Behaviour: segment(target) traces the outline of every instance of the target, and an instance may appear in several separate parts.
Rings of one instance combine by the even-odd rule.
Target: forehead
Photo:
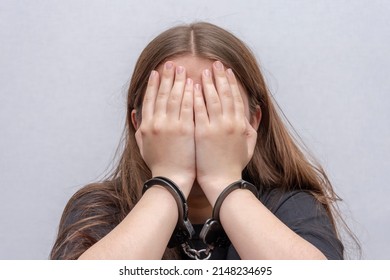
[[[186,70],[187,77],[192,79],[194,82],[194,84],[199,83],[197,84],[201,84],[201,79],[202,71],[206,69],[212,70],[212,65],[214,61],[209,59],[199,57],[192,55],[184,55],[182,56],[174,57],[167,60],[174,62],[175,66],[183,66]],[[157,69],[161,76],[163,65],[160,65]]]

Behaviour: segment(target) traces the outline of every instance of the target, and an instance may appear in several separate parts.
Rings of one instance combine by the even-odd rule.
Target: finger
[[[159,89],[157,94],[154,113],[157,115],[161,116],[166,114],[168,97],[171,91],[174,79],[174,66],[173,62],[169,61],[165,63],[162,73],[162,75]]]
[[[183,95],[186,82],[186,75],[184,67],[180,66],[178,66],[177,68],[176,66],[175,76],[175,80],[173,86],[169,95],[167,106],[167,115],[172,118],[177,119],[179,119],[180,115],[180,112]]]
[[[220,100],[217,92],[212,78],[212,74],[210,70],[207,69],[203,71],[202,75],[202,79],[204,98],[206,102],[206,106],[209,118],[210,122],[211,121],[221,115],[222,111]]]
[[[221,104],[222,110],[222,114],[227,115],[233,115],[234,113],[234,104],[231,87],[227,78],[225,70],[223,64],[219,61],[215,61],[217,62],[213,63],[213,68],[214,76],[216,87]]]
[[[155,105],[156,98],[158,90],[159,84],[159,75],[157,71],[153,70],[150,75],[148,82],[147,88],[144,96],[142,108],[142,120],[149,120],[153,117]]]
[[[196,84],[194,87],[194,108],[195,126],[198,126],[205,123],[209,123],[208,113],[200,84]]]
[[[243,100],[238,83],[233,71],[229,68],[226,72],[226,75],[230,86],[233,99],[234,109],[236,116],[245,116],[245,108]]]
[[[184,121],[193,122],[194,115],[193,103],[194,105],[194,91],[193,80],[189,78],[187,78],[185,86],[184,95],[182,101],[181,107],[180,118]]]

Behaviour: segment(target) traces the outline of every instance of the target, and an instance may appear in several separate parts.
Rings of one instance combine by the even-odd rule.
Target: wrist
[[[259,194],[259,192],[257,188],[252,184],[246,181],[241,179],[232,183],[225,188],[218,197],[215,204],[214,203],[213,212],[213,218],[217,220],[219,220],[219,214],[222,204],[230,197],[234,197],[235,194],[242,194],[246,195],[251,194],[252,198],[253,196],[257,198],[258,198]]]
[[[149,180],[145,182],[143,188],[142,192],[143,194],[151,188],[163,187],[170,193],[176,202],[178,211],[178,221],[174,232],[169,242],[168,247],[173,247],[177,245],[185,242],[185,240],[191,239],[195,232],[190,221],[188,219],[188,206],[187,201],[182,192],[179,188],[174,182],[167,178],[163,177],[154,177]]]
[[[169,208],[169,211],[175,219],[176,221],[178,218],[178,210],[177,203],[172,195],[167,189],[163,187],[158,185],[155,185],[142,195],[142,199],[143,201],[147,201],[148,204],[153,205],[160,205],[161,207],[165,207]]]
[[[199,184],[205,194],[211,205],[214,205],[217,199],[224,189],[232,183],[241,180],[241,174],[238,175],[221,177],[211,177],[205,178],[199,182]]]
[[[186,198],[187,198],[190,192],[193,185],[195,179],[194,176],[187,175],[182,175],[176,174],[178,173],[173,174],[166,172],[152,172],[152,177],[163,177],[167,178],[176,184]]]
[[[252,184],[243,180],[238,180],[228,185],[220,194],[216,200],[213,209],[212,218],[206,221],[206,223],[202,229],[200,236],[204,243],[214,246],[217,244],[227,246],[229,241],[229,240],[222,226],[220,219],[220,211],[222,206],[225,202],[225,200],[230,200],[229,198],[233,196],[233,198],[236,192],[240,193],[244,192],[245,196],[249,194],[253,197],[258,198],[258,189]],[[237,207],[235,204],[235,210]]]

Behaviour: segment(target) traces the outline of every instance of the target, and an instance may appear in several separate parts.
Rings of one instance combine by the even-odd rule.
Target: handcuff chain
[[[184,253],[185,251],[186,255],[192,259],[199,260],[208,260],[211,256],[212,251],[214,248],[213,246],[209,245],[208,246],[206,249],[197,250],[192,248],[188,242],[186,242],[180,245],[182,246]],[[204,256],[206,257],[202,257],[202,254],[206,255]]]

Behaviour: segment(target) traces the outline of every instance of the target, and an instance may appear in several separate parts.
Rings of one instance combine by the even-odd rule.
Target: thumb
[[[143,152],[142,137],[140,129],[138,127],[138,129],[135,134],[135,136],[136,142],[140,151],[142,157],[143,159]]]
[[[245,118],[246,129],[245,132],[247,142],[248,154],[248,162],[249,162],[253,155],[257,140],[257,133],[256,131],[249,122],[247,118]]]

